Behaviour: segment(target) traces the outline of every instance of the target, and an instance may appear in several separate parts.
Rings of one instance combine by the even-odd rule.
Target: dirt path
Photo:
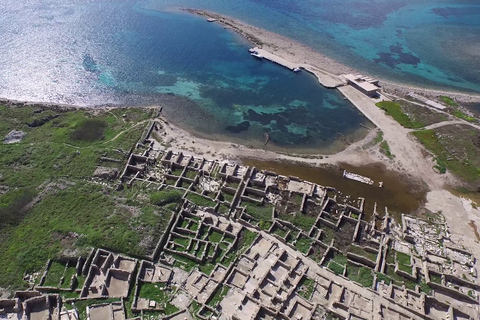
[[[478,130],[480,130],[480,126],[476,124],[463,120],[452,120],[448,121],[444,121],[433,124],[425,127],[426,130],[429,130],[439,128],[444,126],[460,124],[458,125],[467,125],[472,127]],[[413,129],[412,129],[409,131],[417,131]]]
[[[73,148],[78,149],[86,149],[94,147],[98,147],[99,145],[103,145],[111,142],[116,140],[117,139],[123,134],[128,131],[132,130],[132,129],[137,127],[141,125],[143,125],[152,120],[143,120],[135,124],[130,127],[123,130],[118,133],[112,138],[108,140],[102,142],[98,145],[91,146],[81,147],[66,143],[63,143],[63,145]]]
[[[431,190],[436,190],[441,189],[444,183],[444,178],[432,170],[433,163],[427,156],[429,154],[424,151],[422,146],[409,134],[410,130],[403,127],[396,121],[392,118],[388,116],[379,108],[375,104],[372,100],[351,86],[345,86],[337,89],[342,93],[374,124],[383,131],[383,135],[389,146],[392,154],[395,156],[395,162],[400,170],[417,177],[421,177]]]

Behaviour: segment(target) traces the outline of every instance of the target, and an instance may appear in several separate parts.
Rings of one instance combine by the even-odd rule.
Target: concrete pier
[[[291,70],[292,71],[300,69],[300,65],[294,63],[276,55],[265,50],[257,47],[255,47],[249,50],[249,51],[253,53],[254,52],[258,54],[258,57],[265,59],[278,64],[287,68]]]
[[[252,53],[255,53],[256,57],[265,59],[272,62],[276,63],[293,71],[297,71],[302,69],[314,75],[317,79],[321,85],[327,88],[336,88],[345,85],[346,81],[343,77],[335,75],[320,69],[308,64],[297,63],[290,61],[270,52],[260,48],[255,47],[248,50]]]

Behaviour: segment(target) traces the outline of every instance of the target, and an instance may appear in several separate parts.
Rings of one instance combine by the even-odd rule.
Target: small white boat
[[[263,59],[263,56],[256,51],[254,51],[250,53],[251,55],[252,56],[259,59]]]
[[[293,69],[293,72],[299,72],[302,70],[298,67],[297,67]]]
[[[343,177],[348,179],[360,182],[365,184],[372,185],[373,185],[374,181],[371,179],[367,177],[357,174],[349,172],[345,170],[344,169],[343,176]]]

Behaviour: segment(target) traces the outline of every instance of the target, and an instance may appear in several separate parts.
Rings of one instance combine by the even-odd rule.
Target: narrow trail
[[[148,120],[143,120],[135,124],[130,127],[123,130],[118,133],[112,138],[108,140],[102,142],[96,145],[83,147],[76,146],[68,143],[63,143],[63,145],[73,148],[78,149],[88,149],[93,147],[97,147],[114,141],[120,137],[120,136],[129,131],[152,120],[150,119],[146,119]]]
[[[478,130],[480,130],[480,126],[470,122],[462,120],[447,120],[449,121],[444,121],[429,125],[424,128],[426,130],[436,129],[444,126],[453,125],[467,125],[474,128]],[[410,129],[410,131],[416,131],[418,130],[413,129]]]

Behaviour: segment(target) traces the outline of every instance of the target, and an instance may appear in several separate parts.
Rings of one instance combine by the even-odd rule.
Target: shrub
[[[79,123],[73,132],[71,133],[70,138],[75,141],[82,141],[91,142],[103,139],[106,128],[107,129],[108,125],[105,121],[97,119],[86,119]]]
[[[164,190],[155,192],[150,195],[150,202],[155,205],[162,206],[167,205],[173,203],[180,203],[182,198],[183,194],[180,190],[174,189],[166,189]]]

